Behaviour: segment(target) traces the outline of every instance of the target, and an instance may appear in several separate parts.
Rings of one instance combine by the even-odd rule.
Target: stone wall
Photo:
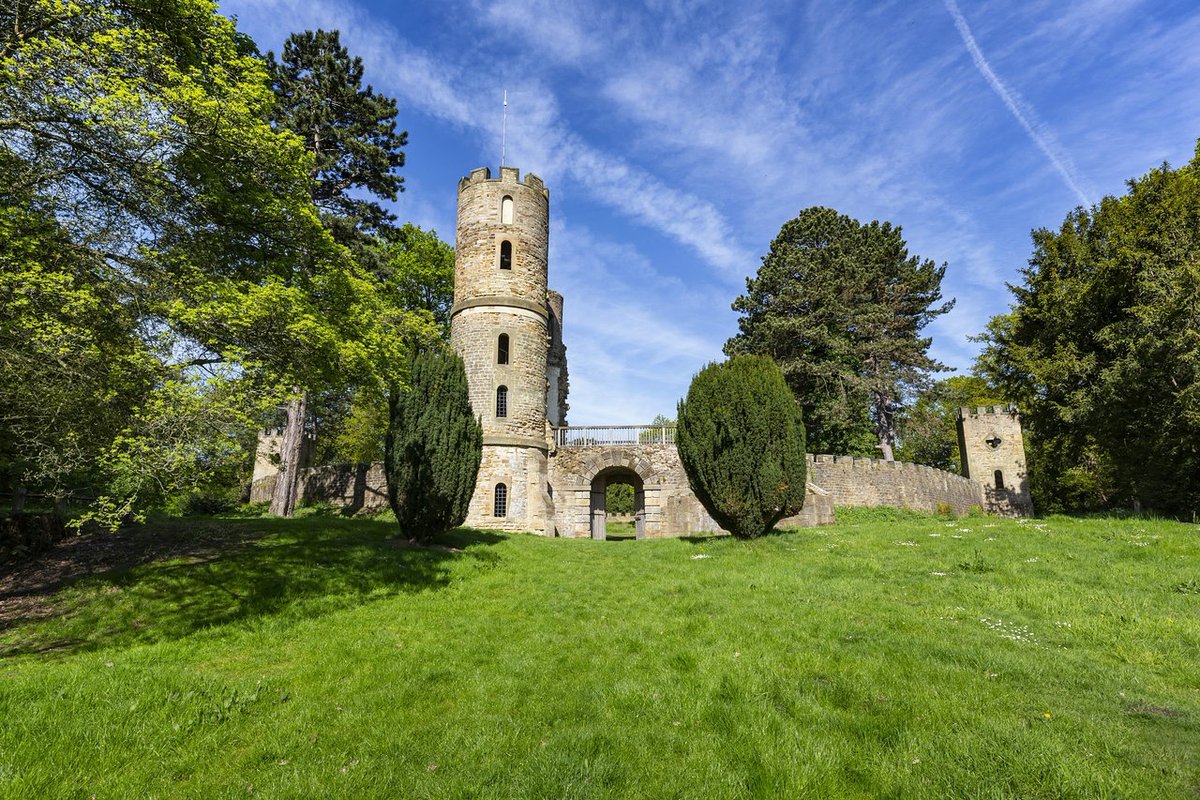
[[[644,498],[644,516],[645,534],[648,538],[678,536],[706,532],[721,532],[720,528],[708,514],[691,490],[674,444],[640,444],[636,445],[605,445],[560,448],[549,458],[549,479],[553,490],[555,535],[570,538],[589,537],[592,531],[593,491],[602,493],[606,476],[625,480],[640,488]],[[832,523],[834,519],[832,499],[829,494],[809,484],[803,512],[779,523],[776,528],[801,527]]]
[[[963,474],[986,487],[986,509],[989,513],[1005,516],[1027,516],[1033,513],[1019,413],[1015,406],[988,406],[975,408],[961,408],[958,413],[957,426]]]
[[[857,457],[809,454],[809,480],[830,494],[834,506],[885,506],[924,511],[937,511],[945,504],[956,514],[966,514],[974,508],[984,508],[985,500],[982,485],[967,478],[927,466]]]
[[[456,245],[455,305],[460,306],[472,300],[505,297],[521,298],[545,307],[547,286],[549,192],[537,176],[529,174],[520,182],[519,169],[501,166],[499,179],[493,179],[487,167],[474,170],[459,182]],[[500,269],[500,254],[502,241],[509,241],[513,247],[511,269]],[[506,224],[501,221],[501,204],[504,197],[513,197],[513,220]]]

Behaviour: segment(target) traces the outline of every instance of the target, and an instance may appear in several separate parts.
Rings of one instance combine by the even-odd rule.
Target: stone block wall
[[[948,505],[955,514],[961,515],[985,506],[983,486],[973,480],[927,466],[859,457],[809,454],[809,480],[830,494],[833,506],[885,506],[923,511],[937,511],[942,504]]]
[[[548,338],[544,319],[521,309],[494,307],[475,307],[459,312],[453,320],[451,346],[464,360],[472,409],[481,419],[486,440],[499,436],[522,436],[542,442],[545,436],[547,378],[546,373]],[[509,336],[509,364],[497,364],[498,341],[501,333]],[[496,392],[501,385],[507,388],[507,417],[496,417]]]
[[[545,306],[547,279],[549,192],[537,176],[529,174],[520,182],[519,169],[501,166],[499,179],[493,179],[488,168],[475,169],[459,183],[456,247],[455,305],[461,305],[478,298],[515,297]],[[502,241],[510,241],[513,247],[511,269],[500,269],[500,254]],[[501,205],[504,197],[513,197],[513,220],[507,224],[501,222]]]

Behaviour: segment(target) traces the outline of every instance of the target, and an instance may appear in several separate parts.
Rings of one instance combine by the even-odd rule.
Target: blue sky
[[[409,131],[405,192],[393,206],[396,214],[453,240],[457,180],[471,169],[501,161],[501,92],[509,94],[507,163],[540,175],[551,189],[551,286],[565,295],[564,329],[571,369],[571,424],[635,423],[673,412],[695,371],[721,356],[722,345],[737,329],[731,304],[783,223],[807,206],[826,205],[864,221],[885,219],[902,226],[912,253],[948,264],[943,290],[958,306],[929,327],[935,357],[960,370],[969,369],[978,346],[966,340],[1011,302],[1006,288],[1030,256],[1030,229],[1058,226],[1071,208],[1124,192],[1124,181],[1161,163],[1189,161],[1200,133],[1200,5],[1190,2],[1111,0],[992,3],[958,0],[890,3],[648,0],[635,4],[598,0],[454,0],[392,3],[363,0],[229,0],[220,7],[265,49],[278,50],[290,31],[339,28],[347,48],[364,59],[367,81],[399,102],[401,126]]]

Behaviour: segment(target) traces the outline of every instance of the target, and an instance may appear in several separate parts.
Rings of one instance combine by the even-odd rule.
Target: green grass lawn
[[[0,637],[0,797],[441,797],[538,798],[633,797],[1187,798],[1200,796],[1200,532],[1197,526],[1145,520],[949,520],[897,513],[843,511],[838,525],[741,542],[723,538],[612,543],[458,531],[427,550],[396,543],[386,523],[315,517],[292,520],[187,520],[160,524],[164,542],[194,536],[202,545],[183,555],[77,580],[56,590],[50,606],[10,614]]]

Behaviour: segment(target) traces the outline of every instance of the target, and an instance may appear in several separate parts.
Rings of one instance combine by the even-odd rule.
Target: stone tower
[[[1026,516],[1032,514],[1032,507],[1020,420],[1016,407],[1012,405],[959,409],[957,428],[963,475],[983,485],[988,512],[1006,516]]]
[[[566,366],[561,334],[562,297],[548,291],[549,192],[538,177],[529,173],[522,182],[518,168],[501,166],[498,180],[487,168],[476,169],[459,181],[454,305],[451,314],[451,343],[465,363],[472,407],[482,422],[484,443],[482,461],[466,525],[482,527],[552,533],[553,503],[549,493],[547,456],[553,441],[549,424],[566,425]]]

